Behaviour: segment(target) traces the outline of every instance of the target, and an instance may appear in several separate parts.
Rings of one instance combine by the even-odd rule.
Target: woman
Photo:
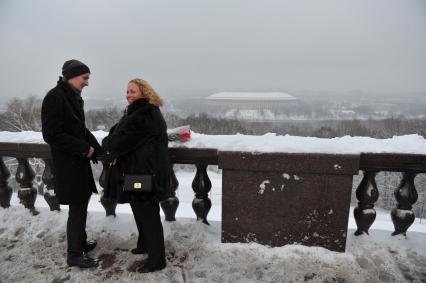
[[[163,230],[159,210],[159,201],[163,199],[169,187],[170,173],[170,166],[168,152],[167,126],[159,108],[164,103],[155,91],[144,79],[133,79],[128,84],[126,97],[128,104],[124,115],[117,124],[112,127],[108,136],[103,139],[102,144],[107,153],[106,159],[107,164],[105,173],[106,181],[104,193],[105,198],[114,200],[120,203],[130,203],[139,233],[137,247],[130,251],[134,254],[148,253],[148,257],[143,266],[137,270],[142,273],[150,272],[162,269],[166,266]],[[151,174],[153,178],[152,192],[138,192],[132,193],[123,191],[124,174]]]

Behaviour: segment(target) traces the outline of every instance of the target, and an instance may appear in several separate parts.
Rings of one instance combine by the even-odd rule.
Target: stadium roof
[[[297,99],[292,95],[280,92],[221,92],[209,96],[205,99],[210,100],[225,101],[223,100],[234,101],[292,101]]]

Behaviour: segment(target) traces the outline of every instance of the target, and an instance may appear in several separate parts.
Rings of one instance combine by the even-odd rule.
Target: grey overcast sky
[[[296,0],[292,1],[246,0],[160,0],[150,1],[76,0],[70,1],[48,0],[0,0],[0,96],[25,96],[29,94],[42,95],[55,84],[65,60],[75,58],[85,62],[92,70],[91,86],[84,91],[95,97],[123,95],[128,80],[135,77],[145,78],[158,89],[193,89],[197,88],[236,89],[265,89],[341,91],[361,90],[367,92],[426,92],[426,0]]]

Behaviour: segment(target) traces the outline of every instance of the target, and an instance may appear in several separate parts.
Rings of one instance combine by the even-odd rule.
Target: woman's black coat
[[[169,189],[170,175],[170,166],[168,150],[168,144],[167,127],[164,119],[158,107],[149,103],[147,99],[138,99],[128,106],[127,112],[116,125],[112,127],[109,134],[102,142],[102,146],[107,151],[107,156],[103,174],[105,178],[104,193],[104,197],[121,203],[149,200],[155,198],[161,201],[167,194]],[[124,179],[124,173],[141,174],[154,174],[153,191],[149,193],[130,193],[122,191]],[[107,162],[117,159],[116,165],[109,166]]]
[[[93,191],[97,193],[89,158],[86,157],[89,151],[90,145],[98,151],[102,149],[96,139],[86,127],[82,99],[75,92],[68,83],[60,79],[55,87],[47,93],[42,104],[42,132],[44,140],[49,144],[53,161],[52,171],[54,176],[54,190],[60,204],[72,204],[87,200]]]

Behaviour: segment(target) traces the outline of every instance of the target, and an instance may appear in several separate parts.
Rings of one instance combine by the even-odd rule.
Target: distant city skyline
[[[39,1],[0,0],[0,86],[0,97],[36,95],[41,97],[56,83],[64,61],[73,58],[84,61],[92,70],[91,84],[82,94],[95,99],[123,97],[128,80],[138,76],[146,79],[158,90],[216,89],[221,91],[250,90],[314,91],[379,93],[426,92],[426,4],[424,0],[356,0],[294,1],[216,0],[202,1],[192,0],[124,1],[102,0],[85,1],[77,0],[72,2],[51,0]]]

